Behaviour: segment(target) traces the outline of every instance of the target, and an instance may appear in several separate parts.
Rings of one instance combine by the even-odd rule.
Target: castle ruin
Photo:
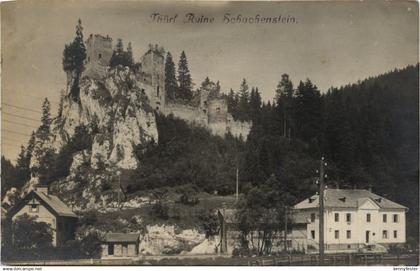
[[[165,73],[164,69],[165,63],[164,49],[155,45],[149,45],[147,52],[140,59],[139,69],[135,71],[138,77],[143,90],[149,98],[151,106],[157,111],[165,115],[171,115],[184,120],[191,124],[207,128],[212,134],[224,137],[228,132],[236,137],[242,137],[245,141],[253,124],[249,122],[235,121],[232,116],[228,111],[226,99],[216,95],[216,97],[209,95],[209,91],[204,90],[200,90],[200,103],[197,107],[178,102],[167,101],[165,89]],[[113,53],[112,40],[110,37],[97,34],[91,34],[86,42],[87,56],[85,62],[84,76],[88,76],[97,79],[105,77],[109,68],[109,64]]]

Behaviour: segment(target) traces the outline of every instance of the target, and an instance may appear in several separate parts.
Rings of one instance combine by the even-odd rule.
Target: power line
[[[3,149],[3,146],[13,147],[16,148],[20,148],[21,146],[16,145],[12,144],[8,144],[8,143],[1,142],[1,146]]]
[[[2,120],[2,122],[5,122],[14,124],[28,127],[37,128],[38,128],[38,127],[23,123],[11,121],[9,120]]]
[[[31,95],[20,93],[18,94],[24,96],[38,99],[43,100],[45,100],[46,97],[42,97]],[[50,103],[59,104],[59,102],[54,100],[51,100],[47,98]]]
[[[10,130],[6,129],[2,129],[2,133],[4,131],[11,133],[22,135],[26,136],[30,136],[32,135],[28,134],[17,132]]]
[[[29,120],[38,122],[38,124],[40,120],[35,119],[22,116],[19,115],[6,112],[3,111],[2,113],[8,115],[20,118]]]
[[[7,103],[3,103],[4,105],[15,108],[23,110],[31,111],[34,112],[43,114],[41,113],[43,112],[36,110],[27,108],[19,106],[13,105]]]
[[[19,140],[18,140],[14,138],[10,138],[2,136],[1,139],[2,143],[4,140],[9,141],[13,141],[15,143],[22,143],[22,145],[24,145],[26,144],[21,142],[23,141]]]

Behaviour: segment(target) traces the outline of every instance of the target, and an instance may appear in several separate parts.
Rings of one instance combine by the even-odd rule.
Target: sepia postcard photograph
[[[373,269],[418,270],[419,260],[419,3],[411,0],[387,1],[254,1],[17,0],[1,2],[1,270],[24,270],[25,266],[71,270],[116,266],[274,266],[278,268],[328,266],[362,266]]]

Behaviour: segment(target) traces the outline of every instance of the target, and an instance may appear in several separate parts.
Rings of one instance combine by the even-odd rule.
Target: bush
[[[199,202],[199,201],[198,197],[190,194],[192,193],[185,192],[180,196],[179,201],[179,202],[185,205],[193,206],[198,204]]]
[[[44,222],[37,222],[35,217],[31,217],[25,214],[18,217],[17,220],[13,222],[13,234],[14,238],[13,242],[13,246],[18,249],[46,248],[52,246],[53,237],[52,232],[50,225]]]
[[[101,254],[101,244],[102,242],[100,237],[98,233],[96,232],[89,232],[80,242],[80,251],[83,256],[85,256],[89,258],[100,258]]]
[[[91,210],[92,211],[88,211],[81,216],[79,221],[81,225],[93,225],[98,221],[97,214],[95,211]]]
[[[166,220],[169,218],[169,207],[165,204],[160,201],[158,201],[152,206],[151,215],[161,219]]]
[[[199,216],[199,218],[201,222],[201,224],[205,232],[206,238],[218,234],[219,230],[219,223],[220,225],[217,215],[211,210],[210,210],[205,213]]]

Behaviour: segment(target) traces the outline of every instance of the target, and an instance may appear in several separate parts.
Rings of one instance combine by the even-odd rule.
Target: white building
[[[325,252],[354,251],[367,244],[379,244],[387,246],[394,244],[403,244],[406,240],[406,233],[405,214],[408,208],[371,192],[367,190],[325,189],[324,234]],[[299,232],[306,232],[306,238],[299,238],[290,240],[294,248],[300,247],[304,247],[306,252],[317,251],[319,247],[319,206],[318,195],[315,195],[295,205],[294,208],[294,221],[307,221],[300,225],[307,225],[299,229]]]

